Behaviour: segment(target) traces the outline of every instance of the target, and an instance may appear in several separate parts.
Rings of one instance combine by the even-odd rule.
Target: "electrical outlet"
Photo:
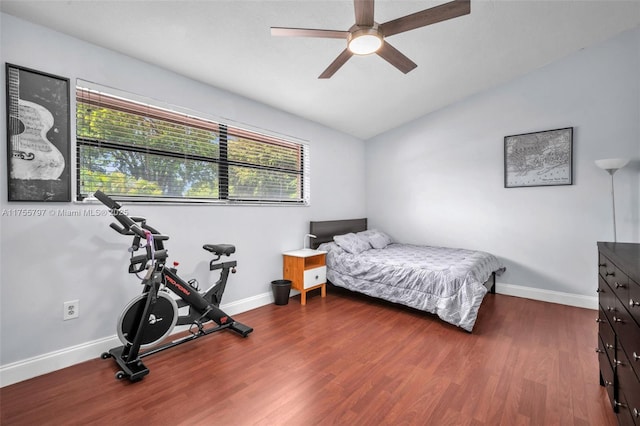
[[[80,317],[79,316],[79,300],[72,300],[74,301],[70,301],[64,302],[63,319],[64,320],[68,320],[76,318]]]

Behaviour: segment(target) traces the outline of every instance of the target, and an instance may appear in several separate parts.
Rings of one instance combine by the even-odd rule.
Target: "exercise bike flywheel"
[[[157,295],[157,299],[155,303],[152,307],[147,319],[147,323],[144,328],[141,342],[141,346],[151,346],[163,340],[170,334],[177,322],[178,316],[178,308],[175,300],[165,292],[160,291]],[[135,334],[139,323],[138,317],[143,314],[146,302],[148,297],[148,293],[143,293],[130,301],[123,311],[118,321],[117,328],[118,337],[124,345],[132,345],[135,338]]]

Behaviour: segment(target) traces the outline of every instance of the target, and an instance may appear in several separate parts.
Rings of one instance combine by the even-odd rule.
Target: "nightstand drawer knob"
[[[621,318],[614,316],[613,319],[614,322],[623,323],[623,320]]]
[[[616,310],[615,307],[607,306],[607,311],[611,312]]]
[[[636,301],[635,301],[632,299],[630,299],[629,302],[629,306],[631,307],[635,307],[640,306],[640,302]]]
[[[615,276],[615,272],[607,272],[606,271],[605,276]]]
[[[625,284],[621,284],[617,282],[615,282],[615,287],[618,288],[626,288]]]
[[[613,384],[614,383],[605,380],[604,383],[605,386],[612,386]]]
[[[603,353],[606,352],[598,348],[596,348],[595,351],[597,353]]]
[[[598,317],[595,321],[598,323],[603,323],[604,321],[603,319],[599,318]]]
[[[614,404],[613,404],[616,408],[618,407],[623,408],[627,408],[627,405],[625,403],[619,402],[616,400],[614,400]]]
[[[608,349],[612,349],[610,350],[614,349],[614,345],[610,344],[606,343],[608,344],[605,344],[605,347]]]
[[[633,355],[634,361],[639,361],[640,359],[640,355],[639,355],[635,352],[633,352]]]
[[[598,266],[601,267],[605,267],[608,265],[605,263],[599,263]]]
[[[640,410],[639,410],[636,408],[634,408],[633,411],[633,416],[637,418],[640,418]]]

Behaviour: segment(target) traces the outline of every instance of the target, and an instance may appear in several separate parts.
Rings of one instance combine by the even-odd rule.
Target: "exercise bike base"
[[[123,357],[123,353],[126,347],[123,346],[111,349],[108,353],[117,363],[121,370],[116,375],[116,379],[128,378],[130,381],[135,382],[140,380],[149,373],[149,369],[145,366],[139,357],[132,361],[126,361]]]
[[[238,333],[244,337],[245,337],[253,331],[253,328],[250,327],[238,322],[233,322],[230,326],[229,325],[230,329]]]
[[[235,321],[233,322],[207,329],[200,330],[196,333],[191,334],[165,344],[151,348],[143,352],[139,353],[136,359],[130,361],[124,360],[123,353],[131,346],[122,346],[111,349],[108,354],[103,354],[102,358],[113,357],[121,370],[116,375],[117,379],[127,378],[133,382],[141,380],[145,375],[149,374],[149,370],[140,359],[179,345],[227,328],[239,334],[243,337],[247,337],[254,329],[241,323]]]

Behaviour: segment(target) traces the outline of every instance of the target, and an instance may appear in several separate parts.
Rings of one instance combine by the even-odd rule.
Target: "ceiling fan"
[[[454,18],[465,15],[470,13],[470,0],[456,0],[380,24],[374,21],[374,0],[354,0],[356,22],[348,31],[275,27],[271,27],[271,36],[291,36],[347,39],[347,46],[319,77],[320,79],[330,78],[353,54],[364,55],[376,53],[405,74],[417,67],[413,61],[389,44],[384,38],[397,34]]]

